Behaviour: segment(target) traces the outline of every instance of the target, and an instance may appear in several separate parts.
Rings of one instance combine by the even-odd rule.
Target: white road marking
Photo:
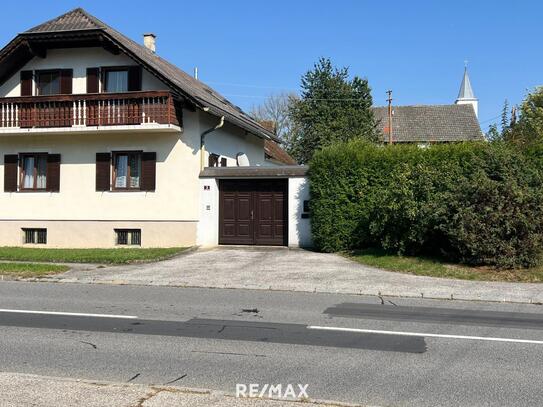
[[[52,315],[72,316],[83,317],[88,317],[111,318],[134,319],[139,318],[136,316],[125,315],[103,314],[81,313],[59,312],[47,311],[27,310],[5,309],[0,309],[0,313],[16,313],[29,314]]]
[[[369,333],[391,335],[426,337],[473,340],[516,343],[537,344],[543,344],[543,340],[536,340],[520,339],[508,338],[486,337],[455,335],[441,334],[423,333],[411,332],[389,331],[381,330],[361,329],[337,327],[315,326],[307,326],[308,329],[348,332],[361,333]]]

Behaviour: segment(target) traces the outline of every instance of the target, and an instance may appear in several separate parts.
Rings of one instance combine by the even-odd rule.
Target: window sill
[[[43,189],[22,189],[15,192],[18,193],[50,193],[57,192],[57,193],[60,191],[50,191]]]
[[[111,189],[113,190],[105,191],[98,191],[96,192],[101,192],[120,193],[142,193],[155,192],[154,190],[150,190],[132,189]]]

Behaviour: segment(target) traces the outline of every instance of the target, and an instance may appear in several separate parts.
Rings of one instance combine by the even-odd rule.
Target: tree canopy
[[[378,137],[375,120],[371,109],[372,103],[371,90],[366,79],[355,76],[350,80],[348,67],[338,68],[334,67],[330,59],[322,58],[303,76],[301,82],[301,97],[297,99],[292,99],[289,108],[293,132],[290,149],[290,153],[302,163],[307,163],[312,157],[314,152],[325,146],[354,139],[362,139],[370,141],[376,141]]]
[[[543,143],[543,87],[541,86],[529,93],[520,106],[520,114],[517,122],[514,118],[509,133],[505,136],[506,140],[521,144]]]

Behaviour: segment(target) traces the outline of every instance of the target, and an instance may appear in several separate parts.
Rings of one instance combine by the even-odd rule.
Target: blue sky
[[[15,34],[76,7],[82,7],[131,38],[140,41],[142,32],[154,32],[157,36],[157,52],[189,73],[198,65],[200,78],[246,110],[270,93],[299,90],[300,77],[321,56],[330,57],[337,66],[350,66],[351,73],[367,78],[373,90],[374,104],[385,104],[385,90],[393,89],[394,104],[444,104],[454,102],[461,82],[464,60],[468,60],[471,81],[479,101],[479,117],[483,130],[498,119],[505,98],[516,104],[520,102],[528,90],[541,83],[543,55],[541,49],[543,1],[433,1],[297,0],[249,1],[242,0],[220,1],[96,1],[30,1],[23,2],[3,2],[0,20],[0,43],[6,44]]]

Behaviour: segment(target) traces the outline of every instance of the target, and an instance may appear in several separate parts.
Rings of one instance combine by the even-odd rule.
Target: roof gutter
[[[201,170],[203,170],[205,166],[205,136],[223,127],[224,126],[225,116],[221,116],[219,123],[215,126],[211,128],[206,130],[201,134],[200,143],[200,164]]]

